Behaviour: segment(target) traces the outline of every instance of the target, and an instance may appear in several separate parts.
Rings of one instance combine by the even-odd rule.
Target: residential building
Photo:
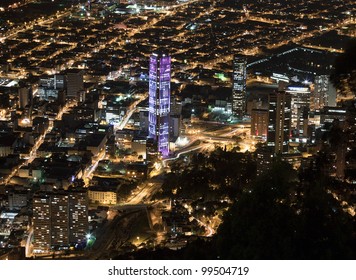
[[[34,254],[46,253],[50,252],[53,247],[66,247],[73,243],[78,243],[84,240],[88,229],[88,194],[86,190],[67,190],[69,191],[59,190],[61,191],[47,192],[41,192],[34,195],[33,202],[34,250]]]

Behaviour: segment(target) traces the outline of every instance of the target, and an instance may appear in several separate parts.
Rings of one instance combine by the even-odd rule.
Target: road
[[[215,230],[207,224],[203,222],[197,218],[193,216],[192,216],[198,223],[204,227],[205,227],[206,232],[204,236],[207,237],[211,237],[215,234]]]
[[[147,98],[147,95],[142,95],[141,97],[134,102],[131,106],[132,108],[128,111],[126,113],[122,120],[118,125],[118,126],[114,128],[114,131],[121,130],[124,128],[134,112],[136,111],[137,107],[138,104]],[[96,161],[86,169],[85,169],[84,173],[82,177],[86,186],[89,186],[90,180],[93,174],[98,166],[99,162],[105,158],[105,151],[104,151],[94,160]]]
[[[93,174],[98,166],[99,162],[105,158],[105,150],[101,152],[100,155],[98,155],[94,161],[94,163],[84,170],[84,172],[82,176],[84,183],[85,186],[88,187]]]
[[[32,242],[33,236],[34,230],[33,232],[33,227],[31,226],[26,242],[25,253],[26,258],[28,258],[32,257],[32,253],[33,247]]]
[[[9,32],[11,32],[11,33],[7,35],[0,38],[0,42],[2,42],[7,39],[11,39],[15,37],[18,33],[24,32],[31,29],[37,24],[41,25],[46,24],[52,24],[56,21],[60,20],[64,17],[71,15],[72,13],[76,8],[75,6],[69,9],[68,8],[61,12],[57,12],[55,15],[51,15],[49,18],[45,19],[38,19],[31,22],[23,26],[23,28],[17,28]]]
[[[142,210],[135,210],[126,214],[122,215],[118,215],[111,221],[107,221],[103,226],[93,233],[96,237],[96,241],[91,249],[85,252],[83,259],[96,259],[107,258],[105,255],[107,254],[113,244],[116,243],[124,244],[128,240],[129,236],[128,228],[132,222],[132,220],[136,214]]]
[[[177,150],[175,154],[168,158],[162,160],[163,166],[167,166],[168,162],[176,160],[181,156],[195,151],[202,150],[212,150],[215,148],[215,144],[221,145],[222,144],[235,144],[240,147],[240,151],[244,152],[248,150],[253,152],[255,141],[249,138],[250,131],[249,123],[243,124],[225,126],[222,128],[211,131],[206,127],[207,123],[204,123],[205,127],[205,130],[197,129],[196,130],[192,129],[195,132],[191,135],[187,136],[189,140],[186,145]],[[236,139],[231,137],[238,137],[242,135],[245,135],[237,144]],[[201,125],[199,122],[194,125]],[[196,144],[199,140],[200,144]]]
[[[127,110],[126,114],[119,124],[115,127],[115,130],[122,130],[127,124],[127,123],[131,117],[134,112],[136,111],[137,107],[138,104],[147,98],[147,94],[145,94],[143,95],[130,106],[132,107],[128,112]]]
[[[51,131],[53,127],[53,122],[54,121],[50,120],[48,129],[41,135],[40,135],[30,152],[30,157],[20,164],[10,173],[8,177],[4,179],[4,185],[8,184],[11,180],[17,173],[20,168],[29,164],[36,158],[36,154],[38,149],[42,144],[47,134],[47,133],[51,132]],[[62,117],[64,113],[68,112],[72,107],[76,105],[76,103],[71,101],[70,101],[62,108],[55,118],[55,120],[61,120]]]
[[[145,182],[139,185],[137,189],[133,194],[125,203],[131,205],[136,204],[147,203],[152,197],[161,187],[163,183],[163,179],[162,181],[155,179],[150,179]]]

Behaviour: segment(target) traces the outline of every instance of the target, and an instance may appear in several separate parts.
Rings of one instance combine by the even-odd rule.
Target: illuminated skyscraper
[[[170,89],[171,67],[171,60],[170,56],[162,52],[156,52],[151,55],[149,66],[149,137],[153,139],[157,146],[157,151],[164,157],[168,156],[169,152],[169,124],[170,102]]]
[[[247,63],[245,58],[237,56],[234,56],[233,63],[233,78],[232,101],[232,111],[235,116],[239,118],[242,118],[245,112],[246,96],[246,63]]]
[[[332,84],[331,83],[328,75],[317,75],[319,76],[315,76],[314,85],[314,89],[311,96],[312,98],[311,106],[311,110],[319,110],[327,106],[333,107],[336,106],[336,90]]]
[[[269,119],[267,135],[267,144],[271,151],[276,154],[288,152],[288,146],[291,130],[291,95],[283,91],[275,92],[269,95],[269,106],[268,113]]]
[[[303,116],[304,108],[306,108],[308,112],[309,111],[310,105],[310,97],[311,93],[309,87],[307,86],[288,86],[286,90],[286,91],[291,97],[291,125],[292,129],[296,131],[296,135],[303,135],[303,124],[304,120]]]

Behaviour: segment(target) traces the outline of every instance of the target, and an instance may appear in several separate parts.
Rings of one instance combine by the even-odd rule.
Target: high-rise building
[[[327,106],[333,107],[336,106],[336,89],[331,83],[328,75],[320,75],[315,77],[314,82],[314,89],[312,93],[311,111],[312,110],[319,110]]]
[[[69,199],[68,194],[64,193],[55,193],[51,195],[51,246],[55,245],[64,246],[69,244],[69,225],[68,221],[69,213],[68,205]]]
[[[34,253],[49,252],[51,247],[51,200],[50,196],[45,194],[35,195],[33,198],[33,218],[34,240]]]
[[[267,146],[270,147],[271,151],[276,154],[288,152],[288,147],[289,139],[291,131],[291,95],[283,91],[277,91],[269,94],[269,107],[268,111],[269,119],[267,137]]]
[[[171,68],[171,59],[168,54],[161,52],[155,52],[150,56],[149,71],[149,137],[153,139],[157,146],[157,152],[161,154],[164,157],[169,155],[169,125],[170,103],[170,90]]]
[[[67,246],[71,243],[78,243],[84,240],[88,230],[88,196],[86,190],[74,190],[66,191],[62,190],[57,192],[47,192],[34,195],[33,202],[34,249],[34,253],[48,253],[53,246]]]
[[[303,134],[303,126],[304,124],[303,111],[304,113],[306,108],[309,112],[310,104],[311,92],[308,86],[301,86],[297,85],[295,86],[288,86],[286,90],[286,93],[290,94],[291,98],[291,123],[292,129],[294,129],[296,133],[296,136],[299,136]]]
[[[263,137],[267,137],[267,133],[269,120],[268,115],[268,110],[266,109],[252,109],[251,114],[251,136]]]
[[[80,92],[84,90],[83,78],[84,74],[83,70],[77,69],[79,70],[73,69],[72,69],[67,72],[66,77],[67,94],[67,97],[80,99],[79,98],[80,96]]]
[[[235,116],[239,118],[242,118],[245,112],[246,100],[246,66],[247,62],[245,58],[237,56],[234,56],[233,63],[233,77],[232,100],[232,111]]]
[[[82,241],[86,234],[89,227],[88,218],[88,194],[86,190],[73,190],[69,192],[69,242],[78,242]]]

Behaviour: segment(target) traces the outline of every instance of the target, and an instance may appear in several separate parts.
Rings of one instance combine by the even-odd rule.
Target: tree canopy
[[[254,184],[251,192],[244,192],[238,201],[227,212],[216,237],[216,251],[219,257],[225,259],[351,259],[355,257],[354,219],[342,209],[340,204],[326,188],[326,181],[312,173],[303,181],[302,189],[300,182],[295,181],[295,177],[290,169],[285,163],[277,162],[270,171],[258,178]]]
[[[351,39],[345,49],[345,52],[337,57],[334,64],[334,69],[331,75],[331,80],[340,93],[346,95],[347,93],[351,93],[356,94],[356,39]]]

